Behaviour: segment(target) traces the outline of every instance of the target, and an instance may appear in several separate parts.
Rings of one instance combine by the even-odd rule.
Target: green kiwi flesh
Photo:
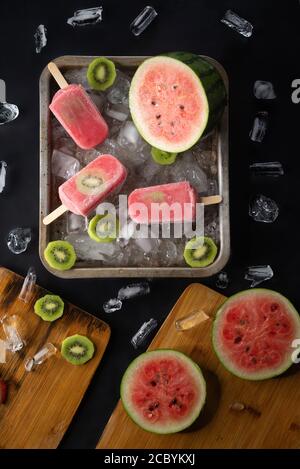
[[[47,294],[41,298],[36,301],[34,308],[35,313],[45,321],[52,322],[56,320],[62,316],[64,311],[64,303],[60,296]]]
[[[211,238],[207,237],[196,237],[187,242],[185,247],[184,254],[184,258],[187,264],[192,267],[205,267],[213,263],[218,251],[217,247],[215,243]]]
[[[97,242],[111,242],[115,240],[118,236],[119,228],[119,220],[112,215],[108,213],[103,215],[97,215],[92,218],[89,223],[88,232],[90,238]]]
[[[61,349],[61,353],[64,359],[65,359],[69,362],[74,365],[81,365],[87,362],[93,357],[95,349],[93,342],[85,336],[79,335],[77,334],[66,338],[62,343]]]
[[[73,267],[76,261],[76,254],[73,246],[69,242],[65,241],[53,241],[49,242],[44,252],[44,256],[47,263],[53,268],[59,270],[68,270]]]
[[[87,75],[88,82],[91,88],[95,90],[103,91],[110,87],[114,82],[116,77],[116,73],[115,64],[110,60],[104,57],[100,57],[95,59],[90,63],[88,68]]]
[[[176,153],[171,153],[152,147],[151,150],[151,155],[154,161],[159,164],[162,165],[170,165],[174,163],[178,154]]]

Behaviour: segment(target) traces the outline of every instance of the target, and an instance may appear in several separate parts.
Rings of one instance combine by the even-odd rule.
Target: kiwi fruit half
[[[78,190],[82,193],[86,195],[97,195],[103,190],[105,181],[104,182],[103,174],[98,171],[89,170],[84,172],[80,174],[80,172],[76,178],[76,185]]]
[[[212,264],[217,254],[217,247],[215,243],[211,238],[207,237],[196,237],[187,242],[184,251],[184,258],[187,264],[192,267],[205,267]]]
[[[154,161],[159,164],[162,165],[168,165],[172,164],[176,161],[177,153],[171,153],[152,147],[151,150],[151,155]]]
[[[116,71],[115,64],[110,60],[104,57],[100,57],[95,59],[90,63],[88,68],[87,75],[88,82],[91,88],[97,90],[103,91],[110,87],[114,83],[116,76]]]
[[[45,259],[50,266],[55,269],[60,270],[67,270],[73,267],[75,263],[76,259],[76,254],[73,246],[69,242],[65,241],[59,241],[55,241],[49,242],[44,252]]]
[[[111,214],[109,213],[102,215],[97,215],[92,218],[89,223],[88,232],[90,238],[97,242],[111,242],[115,240],[118,236],[119,230],[119,220]]]
[[[64,302],[59,296],[48,294],[37,300],[34,306],[34,310],[37,315],[41,317],[45,321],[52,322],[56,320],[62,316],[64,311]]]
[[[74,365],[81,365],[87,362],[93,357],[95,349],[93,342],[85,336],[79,335],[77,334],[66,338],[62,343],[61,349],[61,353],[64,359],[65,359],[69,362]]]

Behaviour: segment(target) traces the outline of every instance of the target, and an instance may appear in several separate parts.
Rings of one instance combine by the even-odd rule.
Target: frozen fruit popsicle
[[[55,116],[77,145],[83,149],[89,149],[94,147],[104,141],[108,134],[108,127],[105,121],[101,115],[98,109],[81,85],[67,83],[54,63],[50,63],[48,67],[53,76],[62,88],[55,94],[49,107]]]
[[[131,219],[137,223],[141,223],[146,224],[152,222],[152,223],[165,222],[192,221],[195,219],[197,194],[193,187],[186,181],[179,182],[143,188],[139,188],[135,190],[129,195],[128,202],[128,212]]]
[[[87,216],[96,206],[125,181],[127,174],[126,168],[122,165],[118,159],[111,155],[101,155],[94,160],[71,178],[64,183],[59,188],[59,196],[63,205],[47,216],[43,220],[44,224],[49,224],[55,219],[63,213],[68,210],[78,215]]]

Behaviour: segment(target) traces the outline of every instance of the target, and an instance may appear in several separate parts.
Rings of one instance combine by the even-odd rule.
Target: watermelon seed
[[[237,336],[234,340],[234,343],[237,344],[241,342],[242,341],[242,337],[241,336]]]
[[[173,128],[175,125],[174,121],[171,121],[170,124]]]
[[[157,383],[153,380],[153,381],[150,382],[151,386],[155,387]]]
[[[277,310],[278,308],[278,304],[274,303],[271,305],[271,311],[273,312]]]
[[[154,107],[156,104],[157,103],[153,100],[152,99],[151,103]]]
[[[184,110],[184,105],[180,105],[180,109],[183,110]]]
[[[248,345],[245,349],[245,352],[249,352],[250,351],[250,347]]]
[[[173,85],[173,89],[176,90],[178,86],[177,85]]]
[[[161,118],[161,114],[157,114],[159,115],[156,115],[156,119],[160,119]]]

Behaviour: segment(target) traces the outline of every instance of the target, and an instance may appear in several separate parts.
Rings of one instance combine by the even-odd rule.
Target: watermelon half
[[[291,356],[293,351],[292,344],[293,340],[300,337],[300,318],[298,313],[291,303],[282,295],[274,291],[266,289],[254,289],[241,292],[229,298],[220,308],[217,312],[213,327],[213,345],[216,353],[223,365],[232,373],[242,378],[252,380],[262,380],[279,375],[288,369],[293,364]]]
[[[223,80],[218,71],[212,64],[195,54],[183,52],[175,52],[147,59],[139,66],[133,77],[129,93],[129,104],[132,118],[138,130],[142,136],[150,145],[164,151],[172,153],[182,152],[193,146],[202,136],[212,130],[222,115],[226,102],[226,90]]]
[[[121,386],[121,399],[125,409],[134,422],[147,431],[162,434],[166,434],[178,432],[190,426],[197,418],[204,404],[206,396],[206,385],[201,371],[197,364],[184,354],[174,350],[165,350],[161,349],[140,354],[128,367],[122,379]]]

